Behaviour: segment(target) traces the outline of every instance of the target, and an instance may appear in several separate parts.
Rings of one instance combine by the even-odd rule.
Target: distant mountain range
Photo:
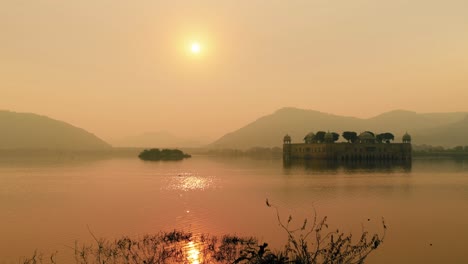
[[[413,136],[413,144],[421,144],[438,145],[449,147],[460,145],[468,145],[468,112],[440,113],[427,113],[421,114],[414,112],[402,110],[396,110],[366,119],[328,114],[317,111],[292,108],[283,108],[270,115],[264,116],[249,124],[233,132],[227,134],[208,146],[214,148],[226,148],[245,149],[253,147],[270,147],[281,146],[284,135],[289,134],[294,142],[302,142],[305,135],[310,132],[325,131],[332,131],[340,134],[344,131],[354,131],[358,133],[368,130],[376,133],[389,132],[393,133],[397,142],[401,142],[401,137],[406,131]]]
[[[198,140],[194,139],[187,139],[176,136],[166,131],[159,131],[157,132],[151,132],[139,135],[116,140],[112,141],[112,144],[117,147],[135,147],[152,148],[150,147],[159,148],[174,148],[183,147],[187,148],[198,147],[205,145],[208,141],[202,139]]]
[[[13,149],[33,149],[56,150],[98,150],[111,149],[110,145],[92,134],[82,129],[61,121],[55,120],[47,117],[29,113],[19,113],[7,111],[0,111],[0,150]]]
[[[394,134],[397,142],[401,142],[401,137],[406,131],[412,135],[413,143],[420,145],[424,144],[436,146],[452,147],[459,145],[468,145],[468,112],[440,113],[419,114],[411,111],[399,110],[389,112],[370,118],[366,119],[328,114],[317,111],[292,108],[283,108],[270,115],[265,116],[233,132],[227,134],[207,146],[213,148],[248,149],[254,147],[281,147],[284,135],[289,134],[293,142],[302,142],[305,135],[310,132],[316,132],[320,130],[336,132],[340,134],[344,131],[354,131],[358,133],[368,130],[378,133],[389,132]],[[86,130],[71,125],[67,123],[31,113],[19,113],[7,111],[0,111],[0,150],[17,149],[79,150],[103,150],[113,148],[109,144]],[[167,148],[182,147],[187,148],[204,146],[207,140],[191,140],[178,137],[166,132],[152,132],[111,142],[116,146],[121,147]]]

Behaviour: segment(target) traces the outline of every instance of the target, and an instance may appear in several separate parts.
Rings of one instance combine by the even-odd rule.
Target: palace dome
[[[376,137],[369,132],[367,130],[366,132],[362,132],[359,136],[359,139],[362,140],[374,140],[375,138]]]
[[[285,135],[283,140],[286,141],[291,141],[291,137],[287,134]]]
[[[368,131],[364,131],[366,132],[362,132],[359,136],[359,139],[360,143],[375,143],[375,138],[374,134]]]

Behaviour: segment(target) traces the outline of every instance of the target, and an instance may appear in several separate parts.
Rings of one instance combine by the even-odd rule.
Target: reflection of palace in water
[[[402,137],[402,143],[393,143],[378,141],[373,133],[369,132],[364,132],[359,135],[353,143],[349,143],[345,142],[335,143],[334,135],[329,132],[324,135],[323,140],[316,140],[314,133],[309,133],[304,139],[305,143],[291,143],[291,138],[288,134],[284,137],[283,152],[283,161],[288,162],[295,160],[316,160],[352,163],[383,162],[410,162],[412,158],[411,136],[407,133]]]
[[[398,161],[379,160],[367,161],[332,161],[322,160],[292,159],[292,160],[283,160],[283,168],[287,171],[301,170],[320,172],[334,172],[338,171],[353,172],[382,172],[386,173],[391,172],[410,172],[412,168],[412,160]]]

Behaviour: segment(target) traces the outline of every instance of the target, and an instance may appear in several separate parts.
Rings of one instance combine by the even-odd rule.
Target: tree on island
[[[377,143],[382,143],[383,141],[383,134],[378,134],[377,133],[376,138]]]
[[[468,152],[468,146],[464,146],[458,145],[459,146],[455,146],[452,150],[456,152]]]
[[[322,131],[318,131],[315,136],[315,140],[319,143],[320,143],[324,142],[325,138],[325,136],[326,132]]]
[[[376,135],[376,139],[378,143],[389,143],[394,140],[394,135],[392,133],[386,132],[387,133],[383,133]]]
[[[342,133],[342,135],[345,140],[347,140],[348,143],[355,143],[357,141],[358,137],[357,133],[356,132],[346,131]]]
[[[338,141],[339,137],[339,134],[334,132],[332,132],[333,138],[333,142],[334,142]]]
[[[156,148],[157,149],[147,149],[140,153],[138,157],[143,160],[153,161],[166,160],[181,160],[185,158],[189,158],[192,156],[191,155],[184,153],[180,150],[176,149],[166,149],[160,150]]]

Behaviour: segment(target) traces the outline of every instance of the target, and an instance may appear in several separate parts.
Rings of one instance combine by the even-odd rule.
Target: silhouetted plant
[[[268,249],[268,243],[259,244],[257,239],[250,237],[241,237],[233,235],[226,235],[220,238],[204,234],[198,235],[182,231],[162,232],[155,235],[146,235],[140,238],[133,239],[129,237],[123,237],[114,241],[109,241],[102,239],[98,239],[91,233],[96,243],[95,245],[81,245],[76,244],[74,249],[75,263],[80,264],[134,264],[141,263],[145,264],[168,263],[221,263],[244,264],[278,264],[293,263],[297,264],[340,263],[352,264],[357,263],[363,263],[369,254],[380,246],[385,237],[386,227],[382,219],[383,233],[381,237],[377,234],[371,235],[364,230],[358,239],[353,242],[352,235],[343,233],[338,230],[328,231],[327,217],[318,220],[315,211],[311,225],[306,218],[298,228],[291,228],[292,219],[290,215],[286,223],[282,221],[277,207],[270,204],[267,199],[266,205],[275,209],[279,225],[286,232],[288,239],[284,249],[273,252]],[[35,252],[31,258],[24,260],[23,264],[38,264],[45,263],[42,257]],[[47,263],[55,264],[55,254],[53,254]]]
[[[290,215],[285,225],[281,220],[279,212],[277,207],[271,205],[267,200],[266,202],[267,206],[275,208],[279,224],[285,230],[288,235],[288,243],[283,253],[287,258],[290,263],[302,263],[307,264],[314,263],[362,263],[373,250],[377,249],[384,240],[387,228],[382,217],[383,233],[381,237],[377,234],[370,236],[367,231],[363,231],[358,241],[353,243],[352,238],[352,234],[345,234],[337,229],[334,231],[328,231],[327,216],[319,220],[315,211],[311,226],[306,218],[301,226],[293,229],[289,226],[292,220]]]
[[[44,259],[44,258],[43,254],[38,254],[36,250],[31,257],[24,260],[23,263],[24,264],[40,264],[45,263],[56,264],[56,253],[51,254],[47,259],[47,263]]]

